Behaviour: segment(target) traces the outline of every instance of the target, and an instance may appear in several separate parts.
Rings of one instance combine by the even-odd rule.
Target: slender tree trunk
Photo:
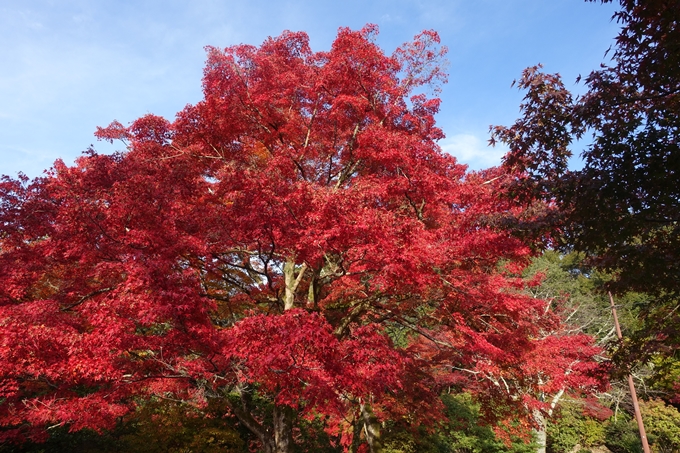
[[[533,415],[538,428],[535,430],[537,447],[537,453],[546,453],[547,443],[547,420],[543,412],[539,410],[534,410]],[[552,398],[550,402],[550,406],[547,412],[548,417],[552,417],[554,409],[564,394],[565,390],[562,387]]]
[[[383,449],[381,434],[381,427],[377,418],[374,414],[369,404],[361,404],[361,410],[364,427],[364,431],[371,453],[382,453]]]
[[[363,429],[364,421],[363,423],[363,419],[360,414],[354,421],[353,425],[352,440],[348,453],[357,453],[361,443],[361,433]]]
[[[235,404],[231,406],[238,419],[261,441],[264,453],[292,453],[294,445],[293,436],[293,425],[295,417],[295,410],[287,406],[274,406],[272,417],[272,424],[268,426],[263,426],[251,415],[250,394],[244,391],[239,391],[242,405]],[[296,275],[296,266],[294,257],[289,257],[284,264],[283,269],[285,285],[283,299],[285,311],[294,308],[296,291],[307,269],[305,262],[300,266]]]
[[[537,425],[535,432],[537,448],[537,453],[546,453],[547,441],[546,422],[545,417],[540,410],[534,410],[533,415],[535,421]]]

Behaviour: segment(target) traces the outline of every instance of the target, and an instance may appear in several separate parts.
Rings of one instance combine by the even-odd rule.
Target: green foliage
[[[533,260],[531,265],[525,270],[525,277],[533,276],[539,273],[543,275],[540,285],[532,290],[533,296],[553,302],[553,308],[561,311],[570,324],[593,336],[599,340],[612,336],[613,322],[611,318],[610,303],[604,288],[607,283],[612,280],[612,275],[589,267],[585,263],[585,257],[582,253],[572,252],[565,255],[555,251],[549,250]],[[647,299],[644,294],[630,292],[616,298],[617,310],[620,322],[625,330],[636,330],[640,328],[639,313]]]
[[[37,443],[27,442],[21,445],[0,445],[0,453],[71,453],[75,452],[82,453],[117,453],[122,451],[126,451],[124,447],[112,433],[106,432],[99,434],[90,430],[82,430],[77,432],[71,433],[66,425],[50,430],[50,436],[45,443]]]
[[[395,323],[387,323],[385,330],[385,332],[390,338],[395,347],[400,348],[404,348],[408,346],[410,338],[413,337],[413,331],[405,326]]]
[[[411,434],[401,430],[400,432],[390,433],[386,438],[384,442],[383,453],[415,453],[423,451],[418,444],[415,439]],[[423,452],[429,453],[433,453],[437,450],[428,449]]]
[[[481,417],[479,404],[474,401],[469,393],[443,394],[442,399],[446,409],[447,421],[440,424],[433,430],[423,428],[413,431],[401,425],[389,422],[384,426],[383,453],[533,453],[536,449],[535,443],[524,443],[521,439],[512,438],[513,445],[508,447],[496,434],[493,428],[484,423]]]
[[[675,407],[666,404],[659,399],[644,402],[640,402],[641,411],[645,425],[646,433],[650,444],[656,453],[675,453],[680,452],[680,413]]]
[[[611,420],[606,427],[606,440],[605,445],[614,453],[638,453],[642,451],[642,447],[637,426],[634,420],[630,417],[620,415],[616,418]]]
[[[674,407],[665,403],[659,399],[648,401],[640,401],[640,407],[647,437],[651,450],[656,453],[680,453],[680,412]],[[612,418],[608,423],[606,429],[606,446],[614,453],[637,453],[642,451],[637,424],[632,416],[620,415],[616,419]]]
[[[551,453],[566,453],[571,451],[577,444],[586,448],[602,445],[605,443],[605,426],[601,421],[585,416],[583,413],[581,405],[576,402],[565,401],[561,405],[558,413],[551,419],[547,429],[548,439],[548,451]]]
[[[610,329],[611,323],[609,312],[609,304],[603,295],[596,292],[597,288],[606,277],[583,266],[583,254],[573,253],[564,255],[554,251],[547,251],[540,256],[535,258],[532,263],[525,271],[525,276],[532,276],[539,273],[543,275],[540,285],[532,290],[533,296],[553,302],[553,309],[561,311],[564,317],[573,325],[583,327],[584,332],[596,337],[605,335]]]
[[[120,437],[125,447],[125,451],[138,453],[223,453],[230,452],[235,453],[244,451],[244,442],[229,420],[219,416],[222,411],[214,402],[205,412],[186,405],[159,400],[154,400],[145,404],[130,418],[128,428],[132,431]]]
[[[440,453],[527,453],[535,451],[535,444],[525,443],[515,438],[512,446],[507,446],[497,437],[492,428],[482,423],[479,405],[473,401],[469,393],[447,394],[442,396],[449,422],[441,428],[439,432],[431,439],[432,444],[429,451]],[[419,453],[426,450],[418,449]]]

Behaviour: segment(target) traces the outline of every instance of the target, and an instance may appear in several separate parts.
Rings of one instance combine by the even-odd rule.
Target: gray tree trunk
[[[292,436],[293,428],[294,410],[287,406],[275,406],[273,414],[274,435],[275,453],[292,453],[294,444]]]
[[[364,424],[364,431],[371,453],[382,453],[383,449],[381,434],[381,426],[377,418],[374,414],[369,404],[362,404],[361,411]]]
[[[535,432],[537,447],[537,453],[546,453],[547,441],[546,422],[545,417],[542,412],[538,410],[534,410],[533,416],[535,421],[537,425]]]

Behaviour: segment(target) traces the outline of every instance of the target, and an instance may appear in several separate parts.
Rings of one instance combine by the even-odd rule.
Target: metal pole
[[[632,399],[636,421],[638,426],[644,453],[650,453],[650,449],[648,443],[645,430],[637,397],[635,389],[632,375],[628,374],[628,382]],[[609,292],[610,303],[618,339],[622,340],[622,334],[619,323],[613,298],[611,292]]]

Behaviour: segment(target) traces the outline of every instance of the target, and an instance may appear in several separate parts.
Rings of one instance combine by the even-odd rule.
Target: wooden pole
[[[644,453],[650,453],[650,451],[643,422],[640,409],[637,398],[632,375],[628,373],[628,382],[633,404],[636,421],[638,426]],[[622,334],[619,323],[613,298],[611,292],[609,292],[610,303],[618,339],[622,340]]]

